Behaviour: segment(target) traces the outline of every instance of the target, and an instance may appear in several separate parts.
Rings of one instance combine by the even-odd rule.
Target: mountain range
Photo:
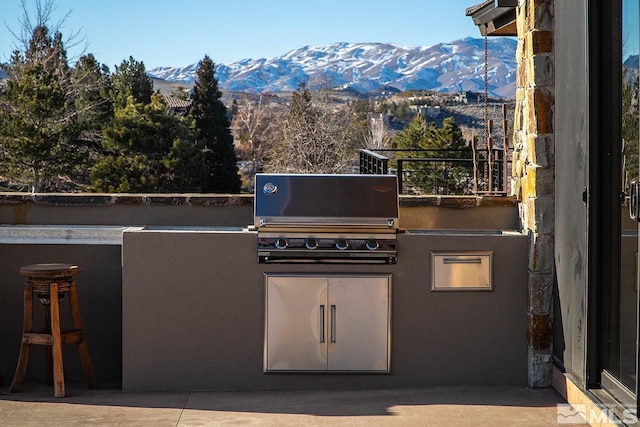
[[[305,46],[274,58],[246,59],[229,64],[216,64],[216,76],[221,91],[246,92],[252,93],[294,91],[304,82],[311,88],[315,86],[337,88],[365,94],[383,90],[430,90],[450,93],[464,91],[483,92],[485,85],[485,39],[467,37],[447,43],[440,43],[427,47],[409,47],[391,43],[335,43],[319,46]],[[489,94],[494,97],[515,98],[516,64],[516,39],[500,37],[487,39],[487,70]],[[184,67],[160,67],[147,71],[152,78],[192,85],[198,68],[198,62]]]

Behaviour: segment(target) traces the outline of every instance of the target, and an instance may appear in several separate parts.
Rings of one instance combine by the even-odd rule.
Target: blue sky
[[[112,69],[130,56],[144,63],[148,70],[160,66],[185,66],[200,61],[206,53],[218,64],[228,64],[242,59],[278,56],[305,45],[321,45],[334,42],[392,42],[410,46],[428,46],[441,42],[448,42],[469,36],[482,37],[470,18],[465,15],[465,10],[482,0],[214,0],[54,0],[55,10],[52,22],[71,12],[62,29],[63,37],[78,31],[85,39],[87,53],[93,53],[98,61]],[[21,0],[0,0],[0,62],[8,61],[16,41],[7,28],[20,32]],[[79,49],[69,49],[70,59],[78,55]],[[26,0],[28,6],[33,5],[33,0]]]
[[[636,0],[623,0],[623,60],[630,55],[638,55],[639,51],[639,42],[640,6],[639,2]]]

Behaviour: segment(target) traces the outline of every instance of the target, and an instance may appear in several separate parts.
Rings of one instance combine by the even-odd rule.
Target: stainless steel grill
[[[396,238],[398,219],[398,188],[397,177],[390,175],[350,175],[342,174],[332,175],[310,174],[257,174],[256,179],[254,209],[254,225],[258,231],[258,262],[266,263],[395,263],[397,259]]]

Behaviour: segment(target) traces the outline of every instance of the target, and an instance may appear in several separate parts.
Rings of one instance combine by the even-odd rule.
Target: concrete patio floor
[[[0,387],[0,426],[180,426],[254,425],[265,426],[478,426],[558,426],[556,405],[567,403],[554,389],[532,389],[514,386],[470,387],[432,387],[416,389],[391,389],[324,391],[180,392],[122,392],[116,387],[87,390],[80,384],[67,384],[67,398],[53,398],[53,388],[42,384],[26,382],[23,393],[9,393],[8,385]],[[562,426],[586,425],[561,423]]]

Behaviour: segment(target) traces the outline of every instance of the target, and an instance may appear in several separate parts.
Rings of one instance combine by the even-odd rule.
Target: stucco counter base
[[[517,233],[403,233],[398,236],[398,263],[393,265],[257,264],[256,233],[244,230],[195,228],[157,229],[127,229],[123,234],[123,349],[122,384],[125,391],[262,390],[390,388],[439,385],[527,385],[526,309],[527,305],[527,237]],[[391,340],[391,372],[387,374],[263,373],[263,352],[265,305],[265,273],[328,274],[352,275],[365,274],[392,274]],[[442,292],[431,290],[431,251],[493,251],[493,290],[485,291]]]

